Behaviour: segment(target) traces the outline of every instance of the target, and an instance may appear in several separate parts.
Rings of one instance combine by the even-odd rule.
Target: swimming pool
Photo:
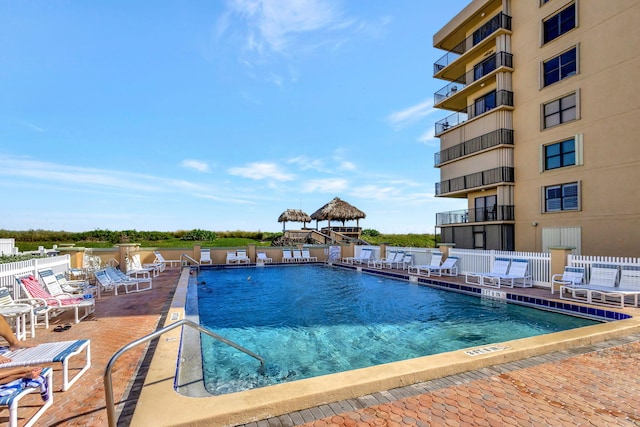
[[[202,271],[198,279],[198,309],[202,325],[262,356],[266,362],[266,374],[258,374],[256,361],[242,353],[203,337],[202,351],[205,386],[210,393],[217,395],[348,370],[377,365],[465,348],[593,325],[596,321],[431,288],[391,279],[321,266],[289,266],[262,268],[242,268]]]

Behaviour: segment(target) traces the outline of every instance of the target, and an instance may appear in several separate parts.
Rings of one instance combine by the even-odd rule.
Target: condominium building
[[[434,77],[443,81],[443,87],[435,93],[434,107],[448,111],[444,118],[435,123],[435,133],[441,145],[435,156],[435,165],[440,171],[440,180],[436,185],[436,196],[465,199],[468,209],[438,213],[436,219],[443,242],[462,248],[532,251],[545,251],[554,246],[572,246],[578,254],[640,257],[640,63],[640,0],[474,0],[434,35],[433,45],[446,53],[434,63]]]

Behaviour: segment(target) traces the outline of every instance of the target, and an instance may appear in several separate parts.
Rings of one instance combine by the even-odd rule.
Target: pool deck
[[[629,326],[621,328],[605,328],[611,324],[600,325],[602,330],[590,337],[573,340],[573,344],[559,347],[548,346],[542,342],[526,357],[511,361],[506,353],[501,355],[502,361],[460,372],[450,372],[436,360],[431,368],[441,374],[427,380],[395,387],[383,387],[374,391],[328,401],[307,409],[262,418],[248,414],[248,420],[225,422],[207,420],[187,422],[183,425],[240,425],[256,427],[292,426],[439,425],[479,426],[486,425],[640,425],[640,402],[637,398],[640,386],[640,321],[611,323]],[[38,426],[107,426],[103,380],[104,369],[114,353],[132,341],[154,331],[165,322],[181,274],[178,268],[168,269],[153,281],[153,290],[136,294],[105,296],[97,301],[96,314],[62,333],[38,329],[33,343],[80,339],[91,339],[92,366],[68,392],[60,392],[60,370],[54,365],[54,403],[39,420]],[[118,414],[118,425],[131,425],[134,411],[155,410],[153,401],[140,399],[143,389],[154,385],[141,386],[143,378],[152,365],[149,354],[145,355],[145,345],[125,353],[115,366],[113,378]],[[516,293],[549,298],[552,294],[546,289],[528,288],[512,290]],[[622,311],[640,317],[640,309],[626,308]],[[36,393],[25,398],[23,402],[38,402]],[[0,413],[0,422],[6,422],[7,411]],[[174,338],[159,340],[158,348]],[[300,395],[308,391],[306,385],[300,385]],[[179,425],[177,421],[165,420],[165,425]],[[67,323],[68,318],[59,318],[61,323]],[[338,377],[327,376],[325,382]],[[132,425],[146,425],[143,421]]]

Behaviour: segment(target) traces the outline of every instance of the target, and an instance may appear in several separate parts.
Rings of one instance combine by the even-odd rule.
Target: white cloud
[[[421,103],[410,107],[404,110],[390,114],[387,118],[387,120],[396,130],[407,126],[437,111],[437,110],[433,108],[433,100],[429,99]]]
[[[194,169],[201,172],[210,172],[210,169],[208,164],[204,162],[198,160],[194,160],[186,159],[181,162],[181,166],[190,169]]]
[[[327,179],[320,179],[310,180],[305,182],[302,187],[302,191],[306,193],[316,192],[330,193],[341,192],[347,190],[349,186],[347,180],[339,178],[331,178]]]
[[[269,179],[280,181],[290,181],[294,179],[294,175],[281,171],[277,165],[273,163],[259,162],[253,162],[244,167],[239,167],[231,168],[227,171],[232,175],[239,176],[256,180]]]
[[[439,141],[435,136],[435,127],[431,126],[428,130],[423,133],[418,139],[418,141],[427,145],[432,145],[437,146],[439,145]]]

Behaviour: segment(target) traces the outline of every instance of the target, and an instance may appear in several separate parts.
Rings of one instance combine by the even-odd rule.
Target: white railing
[[[55,273],[66,272],[70,267],[70,255],[62,255],[60,256],[34,259],[3,264],[0,264],[0,287],[9,289],[15,298],[19,298],[20,294],[20,288],[15,279],[16,276],[33,274],[36,278],[38,270],[48,268],[52,268]]]
[[[539,286],[550,286],[551,282],[551,258],[549,253],[522,252],[510,251],[484,250],[460,249],[452,248],[449,252],[449,256],[456,256],[459,258],[458,265],[458,272],[462,274],[470,272],[490,272],[494,261],[496,257],[519,258],[529,260],[528,270],[532,276],[533,284]]]
[[[640,266],[640,258],[628,257],[617,257],[595,256],[577,255],[569,254],[567,260],[567,265],[574,267],[581,267],[585,268],[585,283],[589,282],[591,266],[595,263],[610,264],[614,264],[620,266]]]
[[[0,239],[0,255],[13,255],[17,254],[18,250],[15,246],[15,239],[11,238],[9,239]]]

